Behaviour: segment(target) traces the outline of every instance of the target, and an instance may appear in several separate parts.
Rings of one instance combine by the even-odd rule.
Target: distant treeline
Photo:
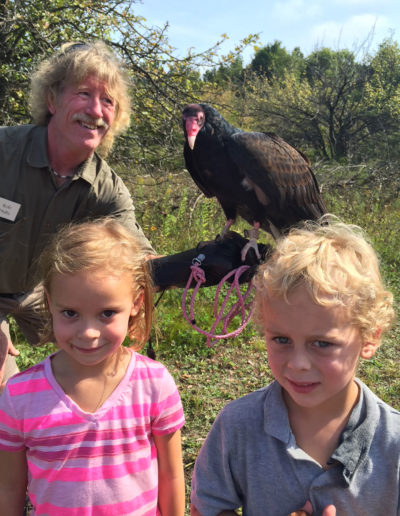
[[[10,0],[0,5],[0,125],[6,125],[29,122],[28,93],[30,72],[38,60],[51,53],[66,41],[99,38],[106,40],[121,57],[130,76],[132,97],[132,123],[129,132],[120,139],[114,151],[120,165],[127,168],[132,175],[151,174],[156,177],[162,171],[175,171],[182,167],[182,137],[180,113],[185,103],[200,100],[214,104],[231,123],[248,130],[269,131],[277,133],[308,155],[311,160],[338,161],[356,164],[371,160],[394,162],[400,158],[400,47],[393,39],[384,40],[373,54],[364,46],[355,51],[320,48],[305,57],[298,47],[289,53],[279,41],[255,48],[254,58],[245,67],[240,53],[244,45],[255,44],[257,37],[251,35],[230,55],[221,60],[217,58],[218,43],[206,52],[179,58],[168,42],[168,27],[156,28],[148,26],[144,19],[135,15],[135,1],[101,0],[82,0],[78,3],[61,0],[49,4],[40,0],[17,1]]]

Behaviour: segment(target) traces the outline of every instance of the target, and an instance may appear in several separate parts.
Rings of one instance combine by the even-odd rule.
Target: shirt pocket
[[[12,245],[12,239],[16,238],[22,227],[23,220],[21,217],[19,220],[13,221],[8,221],[4,219],[0,219],[0,247],[3,248],[7,245],[8,246]]]

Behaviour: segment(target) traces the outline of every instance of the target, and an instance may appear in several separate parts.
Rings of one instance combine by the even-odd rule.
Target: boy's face
[[[333,410],[343,408],[357,399],[358,391],[354,378],[359,357],[370,358],[375,354],[376,345],[362,340],[359,330],[351,325],[340,308],[331,308],[318,305],[312,300],[305,287],[301,286],[288,296],[289,304],[282,297],[266,297],[263,306],[263,319],[269,364],[274,376],[284,389],[286,402],[289,408],[294,405],[298,408],[311,409],[315,408]]]

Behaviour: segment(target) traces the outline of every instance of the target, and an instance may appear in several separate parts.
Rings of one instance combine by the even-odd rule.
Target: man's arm
[[[6,361],[8,354],[18,356],[19,352],[14,346],[11,341],[9,334],[8,327],[8,322],[4,319],[0,324],[0,395],[5,386],[5,381],[3,384],[3,379]]]
[[[0,451],[0,514],[10,516],[21,516],[23,513],[26,495],[27,481],[27,466],[25,449],[21,451],[11,452]]]

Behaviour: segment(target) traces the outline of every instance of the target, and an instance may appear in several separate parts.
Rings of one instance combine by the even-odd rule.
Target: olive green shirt
[[[35,286],[36,260],[51,235],[55,233],[60,226],[68,222],[104,216],[115,216],[118,220],[135,233],[142,243],[144,252],[155,253],[136,221],[134,208],[131,196],[120,178],[96,153],[80,166],[73,178],[57,188],[49,163],[47,148],[47,127],[26,126],[0,127],[0,293],[21,293],[30,291]]]

